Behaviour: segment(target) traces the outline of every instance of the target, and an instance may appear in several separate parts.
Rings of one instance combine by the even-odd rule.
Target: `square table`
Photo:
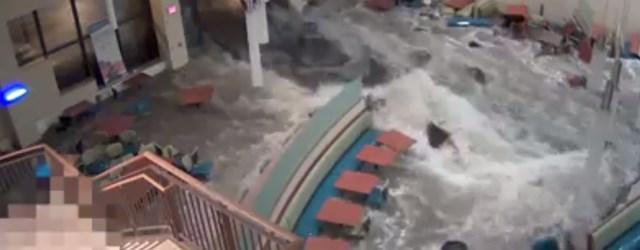
[[[448,0],[443,3],[447,6],[447,7],[452,8],[455,10],[459,10],[463,9],[474,2],[473,0]]]
[[[208,101],[212,98],[214,89],[212,85],[197,85],[180,89],[178,95],[180,103],[185,106],[190,105],[199,105],[204,103]]]
[[[379,184],[380,180],[377,176],[367,173],[360,172],[354,171],[344,171],[334,185],[335,187],[340,190],[361,194],[369,195],[378,184]]]
[[[377,166],[382,166],[384,167],[391,166],[397,157],[397,153],[390,149],[383,147],[373,146],[371,145],[367,145],[358,153],[357,158],[359,161]]]
[[[69,107],[64,110],[62,115],[63,117],[76,118],[85,113],[89,112],[92,107],[92,104],[88,101],[84,100],[82,101]]]
[[[507,5],[506,10],[504,14],[510,16],[516,16],[524,18],[528,18],[529,14],[528,7],[525,5]]]
[[[417,141],[410,137],[396,130],[392,130],[384,132],[377,137],[376,141],[381,144],[392,149],[393,150],[399,153],[407,150]]]
[[[108,117],[97,120],[97,129],[105,133],[110,137],[114,137],[119,135],[123,132],[129,130],[132,126],[134,122],[134,117],[127,115],[113,115]]]
[[[310,237],[305,240],[304,250],[349,250],[350,246],[349,242],[343,240],[337,239],[333,239],[325,237]]]
[[[358,226],[359,224],[363,222],[364,214],[365,210],[363,206],[355,203],[338,198],[329,198],[323,205],[316,217],[317,220],[338,225],[342,225],[354,227]]]
[[[138,73],[134,76],[130,78],[123,82],[124,85],[129,87],[132,88],[139,88],[146,82],[150,79],[152,78],[152,77],[143,72],[139,72],[141,73]]]

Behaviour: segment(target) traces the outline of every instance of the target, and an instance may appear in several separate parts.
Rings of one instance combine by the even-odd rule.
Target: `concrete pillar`
[[[159,47],[160,54],[163,59],[171,69],[177,69],[187,64],[189,59],[186,45],[186,41],[180,8],[181,8],[179,0],[149,0],[153,18],[154,28]]]

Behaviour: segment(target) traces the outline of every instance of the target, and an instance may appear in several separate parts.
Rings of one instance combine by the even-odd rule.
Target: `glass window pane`
[[[118,30],[120,37],[122,55],[126,66],[130,70],[149,62],[159,57],[155,34],[152,27],[152,22],[150,19],[138,18],[120,25]]]
[[[7,24],[15,55],[18,65],[23,65],[37,58],[42,57],[43,53],[38,36],[35,20],[33,14],[29,14],[9,21]]]
[[[69,1],[56,1],[56,3],[37,11],[39,16],[45,43],[48,51],[52,51],[58,48],[77,41],[77,33],[75,28],[75,24],[72,11],[71,10],[71,6]]]
[[[49,55],[48,59],[52,62],[54,69],[54,73],[60,90],[63,90],[72,86],[75,84],[87,79],[88,75],[85,69],[80,46],[77,43],[59,50],[54,53]]]
[[[89,35],[89,27],[93,24],[104,19],[108,19],[106,7],[105,0],[76,0],[76,6],[81,27],[83,35],[85,36]]]
[[[145,13],[150,13],[149,1],[143,0],[113,0],[114,4],[115,13],[119,24],[127,21],[137,17],[141,15],[145,15]]]

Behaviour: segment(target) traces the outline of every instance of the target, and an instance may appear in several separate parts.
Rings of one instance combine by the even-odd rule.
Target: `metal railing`
[[[93,179],[102,194],[96,196],[105,201],[117,204],[116,221],[120,222],[116,229],[136,232],[143,228],[165,228],[177,239],[202,249],[226,249],[233,250],[270,249],[301,249],[302,240],[293,234],[243,208],[238,204],[209,189],[197,180],[172,165],[160,157],[150,153],[145,153],[111,168]]]
[[[267,249],[283,249],[290,250],[302,248],[302,240],[295,235],[245,209],[238,204],[211,190],[197,180],[177,168],[160,157],[150,153],[144,153],[140,155],[111,168],[99,175],[92,178],[93,188],[93,209],[105,208],[108,212],[107,229],[129,235],[137,236],[145,234],[171,234],[174,238],[195,249],[238,250]],[[36,167],[45,162],[50,168],[52,176],[71,176],[84,178],[75,167],[46,145],[39,145],[0,156],[0,191],[6,192],[15,188],[28,179],[36,180]]]

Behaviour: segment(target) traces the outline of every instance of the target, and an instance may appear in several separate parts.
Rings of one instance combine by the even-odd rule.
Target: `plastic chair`
[[[171,159],[175,157],[179,152],[175,147],[171,145],[168,145],[163,148],[162,149],[162,156],[167,159]]]
[[[180,159],[180,164],[187,172],[191,171],[194,165],[194,161],[191,155],[183,155]]]
[[[144,144],[139,148],[138,153],[139,154],[146,152],[150,152],[156,154],[161,154],[161,150],[159,146],[154,142],[150,142],[152,143]]]
[[[212,174],[214,165],[212,161],[205,161],[194,165],[189,172],[193,177],[202,181],[208,181],[210,178]]]
[[[145,116],[150,114],[150,101],[146,98],[138,98],[132,103],[130,105],[127,109],[126,113],[132,114],[136,116]]]
[[[388,181],[386,181],[381,185],[377,186],[373,189],[371,193],[367,198],[366,202],[365,202],[367,206],[372,207],[370,208],[380,209],[385,202],[386,202],[388,194]]]
[[[123,143],[136,143],[138,139],[137,134],[134,130],[128,130],[123,132],[118,136],[120,141]]]
[[[124,145],[121,143],[112,143],[106,147],[106,152],[107,156],[113,160],[123,155],[124,153]]]

